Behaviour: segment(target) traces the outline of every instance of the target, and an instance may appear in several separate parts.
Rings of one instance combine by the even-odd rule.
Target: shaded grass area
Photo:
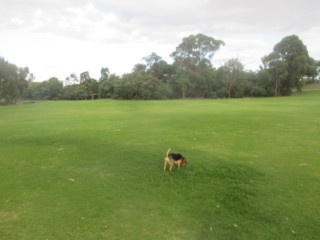
[[[0,107],[0,128],[1,133],[0,156],[0,239],[317,239],[319,234],[320,168],[319,144],[320,95],[313,91],[289,98],[183,101],[112,101],[40,102],[30,105]],[[163,157],[169,146],[174,151],[183,153],[189,160],[188,167],[183,171],[163,172]]]

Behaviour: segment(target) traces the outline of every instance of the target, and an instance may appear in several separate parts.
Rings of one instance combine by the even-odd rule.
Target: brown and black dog
[[[173,165],[176,164],[178,168],[179,169],[181,165],[187,165],[187,159],[180,154],[178,153],[170,153],[171,148],[169,148],[164,159],[164,171],[166,171],[167,164],[171,165],[169,169],[171,173],[172,171]]]

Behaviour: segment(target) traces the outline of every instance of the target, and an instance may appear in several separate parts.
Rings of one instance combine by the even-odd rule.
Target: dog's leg
[[[177,166],[179,170],[182,163],[182,160],[178,160],[177,162]]]
[[[172,160],[169,162],[170,166],[170,171],[171,173],[174,165],[174,164],[173,160]]]
[[[167,163],[168,162],[166,158],[164,160],[164,171],[166,171]]]
[[[166,168],[168,162],[170,164],[169,158],[169,154],[171,149],[170,147],[167,151],[166,156],[164,159],[164,171],[166,171]]]

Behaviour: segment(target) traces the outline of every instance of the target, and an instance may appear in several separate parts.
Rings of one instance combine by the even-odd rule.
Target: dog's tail
[[[170,152],[171,148],[170,147],[167,151],[166,156],[167,158]]]

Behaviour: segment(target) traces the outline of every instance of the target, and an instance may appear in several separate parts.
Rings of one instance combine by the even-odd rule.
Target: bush
[[[217,92],[213,91],[209,93],[208,94],[208,98],[214,99],[218,98],[218,96]]]
[[[228,97],[228,92],[226,88],[225,87],[221,88],[217,93],[217,96],[220,98],[224,98]]]
[[[243,98],[244,94],[243,91],[244,90],[240,88],[237,88],[234,90],[234,94],[233,92],[232,97],[237,98]]]
[[[255,97],[266,97],[267,95],[266,90],[263,88],[259,86],[254,86],[251,91],[252,96]]]

